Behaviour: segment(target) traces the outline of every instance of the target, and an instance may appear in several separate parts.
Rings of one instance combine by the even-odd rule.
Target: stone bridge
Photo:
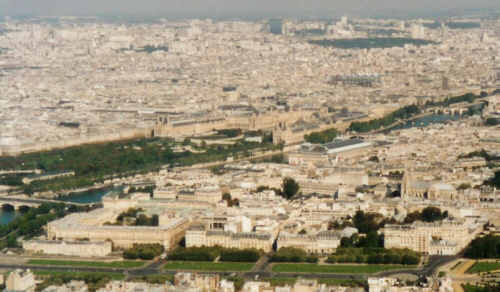
[[[90,206],[94,204],[87,204],[81,203],[67,202],[55,200],[42,199],[28,198],[25,199],[23,198],[1,197],[0,198],[0,205],[2,206],[6,205],[10,205],[14,207],[17,211],[21,206],[33,207],[37,207],[41,205],[43,203],[64,203],[69,205],[82,206]]]

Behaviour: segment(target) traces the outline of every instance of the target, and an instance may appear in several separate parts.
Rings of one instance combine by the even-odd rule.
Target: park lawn
[[[474,274],[483,272],[487,272],[491,271],[498,270],[500,269],[500,262],[476,262],[472,267],[468,269],[466,273],[470,274]]]
[[[286,263],[284,264],[275,264],[271,267],[273,272],[284,273],[328,273],[351,274],[368,274],[391,270],[413,268],[416,266],[392,265],[378,265],[374,264],[362,265],[328,265],[306,264]]]
[[[57,260],[33,259],[28,261],[28,264],[37,265],[61,266],[72,266],[81,267],[79,266],[102,268],[135,268],[144,266],[145,262],[137,261],[120,261],[106,262],[84,261],[71,261]]]
[[[121,280],[125,279],[125,275],[120,273],[115,273],[93,272],[81,272],[59,271],[36,271],[36,270],[32,272],[38,276],[50,277],[55,276],[61,276],[78,279],[91,276],[108,277],[112,279],[113,280]]]
[[[255,263],[234,262],[220,262],[216,263],[212,262],[197,262],[175,261],[171,261],[164,266],[164,269],[169,270],[186,270],[209,271],[223,271],[221,272],[230,271],[248,271],[252,269]]]

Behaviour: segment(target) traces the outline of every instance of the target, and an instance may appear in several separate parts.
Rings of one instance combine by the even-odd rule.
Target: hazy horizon
[[[260,17],[337,17],[344,14],[357,16],[388,17],[459,15],[500,10],[500,0],[433,0],[409,1],[401,5],[402,0],[376,0],[372,1],[362,0],[209,0],[145,0],[141,1],[125,0],[87,0],[83,1],[69,0],[0,0],[0,15],[7,16],[29,15],[34,16],[100,16],[104,15],[111,16],[162,17],[233,17],[237,18]]]

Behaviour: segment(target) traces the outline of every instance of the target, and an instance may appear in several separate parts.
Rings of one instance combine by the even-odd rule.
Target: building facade
[[[419,252],[432,255],[453,255],[458,253],[470,243],[480,231],[482,225],[478,223],[469,223],[465,221],[444,220],[439,222],[427,223],[417,221],[411,224],[403,225],[387,225],[383,228],[384,240],[384,248],[407,248]]]
[[[36,284],[34,274],[29,270],[23,270],[19,269],[10,273],[7,279],[6,284],[6,291],[15,291],[34,292]]]
[[[284,232],[280,232],[277,242],[277,248],[288,247],[298,248],[303,250],[309,253],[318,254],[330,254],[334,252],[340,245],[341,236],[336,232],[328,231],[324,231],[318,233],[314,235],[300,234],[292,234]]]
[[[203,228],[192,228],[186,232],[185,242],[186,240],[186,247],[219,246],[226,248],[246,249],[251,248],[262,250],[268,252],[272,250],[274,238],[271,234],[267,233],[245,232],[236,232],[217,230],[206,230]]]
[[[28,252],[33,253],[37,253],[72,256],[91,257],[103,257],[109,255],[112,251],[112,245],[110,241],[95,242],[87,241],[58,241],[36,240],[31,240],[23,243],[23,249]]]
[[[168,220],[161,219],[162,224],[159,226],[121,226],[103,225],[107,220],[102,218],[92,221],[92,214],[95,212],[98,217],[99,208],[93,212],[81,214],[71,214],[61,219],[50,222],[47,226],[47,236],[49,240],[56,240],[75,241],[83,239],[89,239],[93,242],[111,241],[114,247],[123,248],[129,248],[136,244],[140,244],[157,243],[163,245],[167,250],[174,247],[181,240],[190,224],[189,220],[185,218],[171,218]]]

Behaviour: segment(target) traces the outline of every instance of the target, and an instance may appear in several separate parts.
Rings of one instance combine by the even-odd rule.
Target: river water
[[[10,223],[15,217],[19,215],[19,212],[15,211],[9,212],[4,211],[0,209],[0,225],[4,225]]]
[[[66,202],[82,203],[86,204],[91,203],[96,203],[101,202],[103,196],[107,194],[111,189],[112,188],[105,188],[103,189],[93,190],[77,193],[71,193],[70,195],[62,197],[59,200]]]
[[[109,188],[106,189],[93,190],[79,193],[75,193],[69,196],[63,197],[58,199],[65,202],[86,203],[94,203],[101,202],[103,196],[111,190]],[[9,223],[13,220],[20,214],[18,211],[14,211],[10,212],[5,211],[0,208],[0,225],[4,225]]]
[[[385,131],[386,133],[390,131],[395,130],[407,129],[415,127],[424,127],[428,126],[432,124],[444,123],[448,121],[455,121],[460,119],[463,117],[456,115],[433,114],[425,116],[424,116],[414,120],[408,121],[405,123],[392,128],[388,129]]]

